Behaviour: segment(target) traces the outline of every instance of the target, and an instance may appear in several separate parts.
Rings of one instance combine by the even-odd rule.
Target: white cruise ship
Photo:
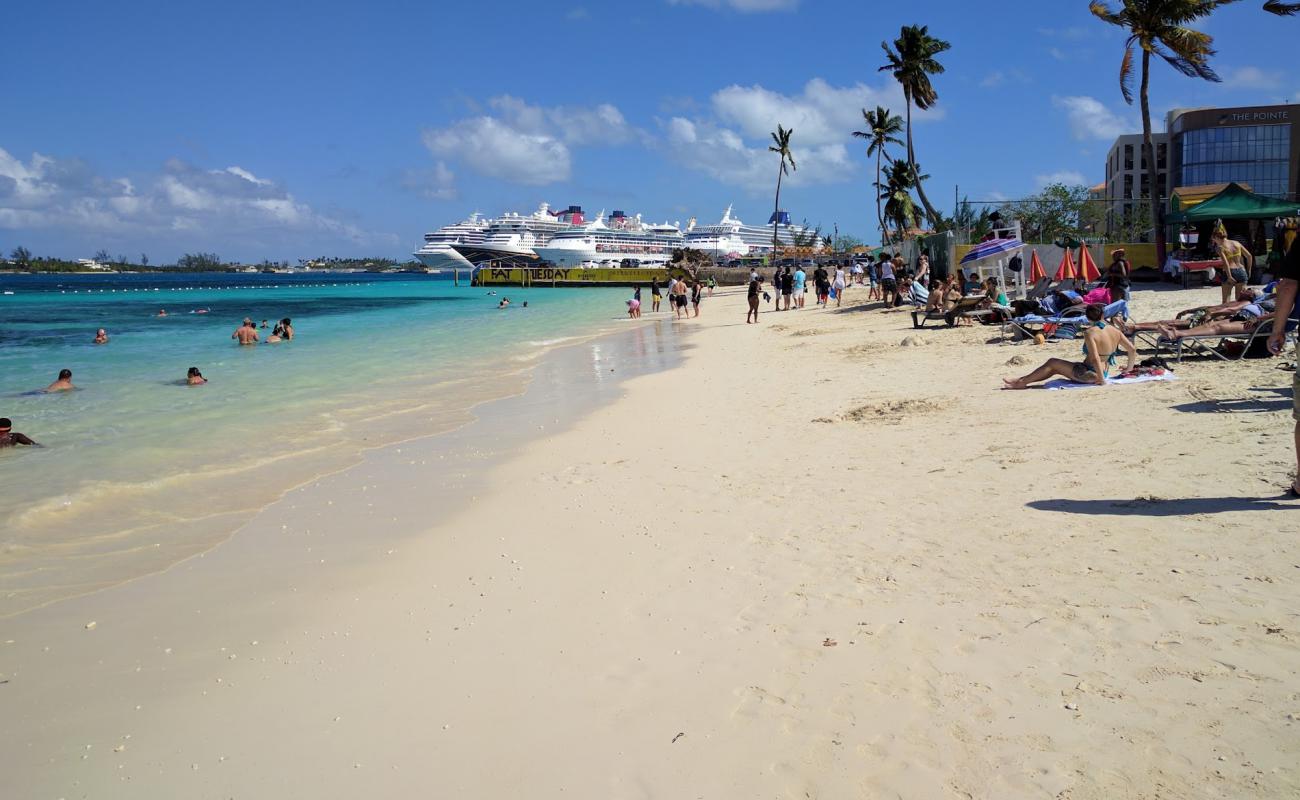
[[[432,269],[468,268],[473,266],[453,248],[453,244],[477,244],[482,242],[490,224],[476,211],[467,219],[425,234],[423,246],[414,253],[415,258],[426,267]]]
[[[674,250],[683,247],[684,238],[678,225],[665,223],[656,225],[643,223],[639,215],[630,219],[621,211],[613,211],[607,225],[601,213],[594,222],[580,229],[557,233],[546,245],[535,248],[541,259],[562,268],[585,267],[619,267],[627,265],[658,266],[671,261]]]
[[[529,215],[509,213],[491,221],[482,240],[475,243],[461,243],[452,245],[456,252],[470,263],[479,264],[496,262],[522,264],[536,261],[538,257],[536,248],[547,244],[557,234],[584,225],[585,219],[581,207],[572,205],[560,212],[552,212],[547,203],[542,203],[536,211]]]
[[[728,206],[718,224],[701,226],[690,225],[685,235],[685,247],[702,251],[717,256],[738,256],[766,254],[772,252],[773,228],[772,224],[760,226],[747,225],[732,216],[732,206]],[[778,241],[783,245],[793,245],[795,236],[808,230],[802,225],[779,225],[777,233]]]

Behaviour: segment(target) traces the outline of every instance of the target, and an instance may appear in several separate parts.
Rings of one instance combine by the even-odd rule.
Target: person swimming
[[[44,392],[49,393],[74,390],[76,387],[71,383],[72,374],[71,369],[61,369],[57,379],[46,388]]]
[[[101,328],[97,330],[97,331],[93,341],[94,344],[105,344],[109,342],[109,337],[105,329]]]
[[[159,317],[166,317],[167,313],[165,309],[160,309],[160,310],[156,316]]]
[[[510,301],[508,297],[503,299],[499,302],[498,307],[500,309],[504,309],[510,306]]]
[[[40,444],[21,433],[12,431],[12,421],[8,418],[0,418],[0,448],[4,448],[22,445],[40,447]]]
[[[191,386],[198,385],[202,385],[207,383],[207,379],[205,378],[197,367],[189,367],[187,374],[186,383]]]

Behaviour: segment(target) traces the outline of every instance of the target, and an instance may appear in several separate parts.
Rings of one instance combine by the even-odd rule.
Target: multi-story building
[[[1212,185],[1236,182],[1259,194],[1295,200],[1300,189],[1300,104],[1223,108],[1174,109],[1166,116],[1165,132],[1152,134],[1156,151],[1157,193],[1165,207],[1174,188]],[[1147,221],[1137,202],[1150,197],[1141,134],[1124,134],[1116,139],[1107,156],[1105,201],[1107,206],[1106,227],[1110,237],[1132,227],[1133,220]]]
[[[1151,196],[1145,157],[1143,153],[1143,136],[1139,133],[1120,135],[1111,147],[1106,162],[1104,199],[1106,203],[1105,225],[1108,236],[1114,237],[1121,231],[1132,227],[1134,220],[1144,220],[1150,218],[1139,211],[1144,199]],[[1157,173],[1157,192],[1162,199],[1169,196],[1169,138],[1167,134],[1153,132],[1152,139],[1155,150]]]

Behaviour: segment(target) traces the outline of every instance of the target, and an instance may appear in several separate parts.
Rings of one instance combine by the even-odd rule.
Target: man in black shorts
[[[1300,314],[1300,308],[1297,304],[1297,296],[1300,285],[1300,247],[1294,242],[1281,261],[1276,277],[1279,279],[1272,331],[1268,341],[1268,349],[1275,354],[1281,354],[1284,348],[1289,320]],[[1291,483],[1290,492],[1293,496],[1300,497],[1300,369],[1293,373],[1293,418],[1296,422],[1294,435],[1297,463],[1297,474]]]
[[[793,290],[793,277],[790,266],[786,266],[782,274],[780,288],[783,306],[783,310],[790,310],[791,306]]]

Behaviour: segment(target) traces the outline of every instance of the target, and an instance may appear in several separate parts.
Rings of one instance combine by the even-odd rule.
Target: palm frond
[[[1285,3],[1278,0],[1269,0],[1264,3],[1263,8],[1266,12],[1281,16],[1291,16],[1300,13],[1300,3]]]
[[[1124,56],[1121,63],[1119,75],[1119,81],[1122,94],[1127,105],[1133,105],[1132,83],[1133,73],[1133,60],[1134,52],[1131,38],[1129,43],[1125,50]]]
[[[1089,9],[1092,14],[1103,21],[1113,25],[1122,26],[1126,25],[1122,12],[1116,12],[1111,10],[1107,3],[1097,0],[1092,0],[1089,5]]]

